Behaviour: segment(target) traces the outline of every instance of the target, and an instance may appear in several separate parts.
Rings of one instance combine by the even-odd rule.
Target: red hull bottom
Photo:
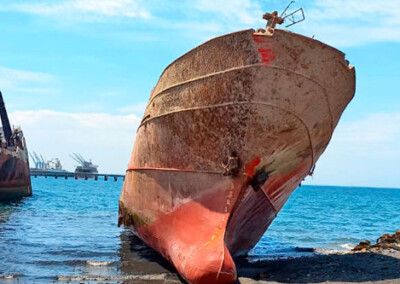
[[[131,227],[141,239],[160,253],[173,264],[182,276],[190,283],[231,283],[236,281],[236,267],[227,244],[233,245],[226,241],[226,236],[233,236],[233,233],[227,233],[232,213],[238,205],[238,200],[246,199],[242,195],[249,189],[254,192],[249,183],[250,179],[247,175],[233,179],[227,179],[214,188],[205,191],[202,195],[179,206],[169,213],[159,215],[153,222],[146,224],[139,218],[138,212],[132,214],[121,200],[120,207],[120,215],[126,225],[132,225]],[[264,209],[273,207],[262,206],[255,214],[259,211],[275,217],[275,212]],[[262,190],[258,193],[263,195]]]
[[[165,207],[158,204],[159,196],[154,194],[154,199],[146,199],[154,189],[155,184],[159,185],[162,181],[171,180],[166,172],[160,176],[149,173],[135,173],[128,170],[122,194],[120,205],[120,223],[130,226],[140,238],[170,261],[182,276],[190,283],[233,283],[237,280],[236,267],[231,254],[236,255],[247,251],[255,245],[272,222],[295,186],[300,180],[299,174],[307,170],[307,163],[302,163],[294,170],[286,175],[279,175],[269,179],[265,187],[255,189],[250,183],[255,172],[256,163],[247,169],[243,175],[233,178],[224,178],[212,186],[208,183],[209,188],[204,188],[192,199],[183,198],[184,201],[164,212],[147,210],[153,206],[160,209]],[[154,184],[147,184],[146,194],[131,195],[131,188],[144,176],[155,181]],[[197,176],[198,182],[193,183],[206,187],[201,182],[204,177]],[[178,177],[179,181],[186,178],[183,174]],[[163,186],[165,191],[174,189]],[[194,179],[194,175],[185,179]]]

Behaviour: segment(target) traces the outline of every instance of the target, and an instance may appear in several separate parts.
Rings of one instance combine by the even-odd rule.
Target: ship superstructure
[[[80,165],[76,167],[75,172],[76,176],[79,178],[93,178],[96,176],[90,174],[98,174],[98,169],[97,171],[98,166],[93,164],[91,160],[86,160],[81,154],[77,153],[72,153],[74,154],[70,155],[74,160],[80,164]]]

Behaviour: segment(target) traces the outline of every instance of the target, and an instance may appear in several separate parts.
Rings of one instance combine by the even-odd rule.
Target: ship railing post
[[[104,175],[104,181],[107,181],[108,180],[108,176],[106,175]]]
[[[117,176],[114,176],[114,180],[116,183],[117,179]]]

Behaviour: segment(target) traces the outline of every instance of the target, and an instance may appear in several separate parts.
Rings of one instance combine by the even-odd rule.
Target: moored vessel
[[[0,133],[0,201],[6,201],[32,195],[27,147],[23,133],[19,128],[12,129],[10,125],[2,94],[0,93],[0,114],[2,123],[2,127]]]
[[[138,129],[120,200],[120,223],[128,226],[145,242],[169,260],[189,283],[230,283],[236,280],[236,269],[233,257],[249,250],[256,244],[295,189],[307,175],[312,174],[316,162],[327,146],[344,109],[355,94],[355,72],[343,53],[314,39],[275,28],[276,24],[284,21],[275,13],[265,15],[268,25],[266,30],[245,30],[215,38],[190,51],[170,64],[164,71],[152,92],[142,121]]]
[[[95,178],[95,175],[98,174],[98,169],[97,171],[98,166],[93,164],[91,160],[86,160],[82,155],[78,153],[74,153],[74,154],[69,156],[79,163],[80,165],[75,168],[75,176],[78,178],[83,178],[87,179],[88,178]]]

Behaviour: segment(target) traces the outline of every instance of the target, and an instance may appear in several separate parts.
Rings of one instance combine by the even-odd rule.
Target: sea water
[[[129,230],[117,227],[118,209],[118,200],[123,181],[104,181],[44,178],[32,178],[33,196],[11,204],[0,204],[0,283],[44,283],[48,282],[89,279],[109,280],[113,278],[100,278],[113,276],[117,279],[134,275],[155,275],[168,272],[171,268],[168,263],[134,237]],[[249,254],[249,259],[266,259],[280,257],[294,257],[309,254],[307,248],[313,248],[318,253],[326,253],[347,251],[361,240],[368,239],[373,241],[385,232],[392,233],[400,228],[400,189],[368,188],[325,186],[304,186],[296,190],[271,226],[257,245]]]

